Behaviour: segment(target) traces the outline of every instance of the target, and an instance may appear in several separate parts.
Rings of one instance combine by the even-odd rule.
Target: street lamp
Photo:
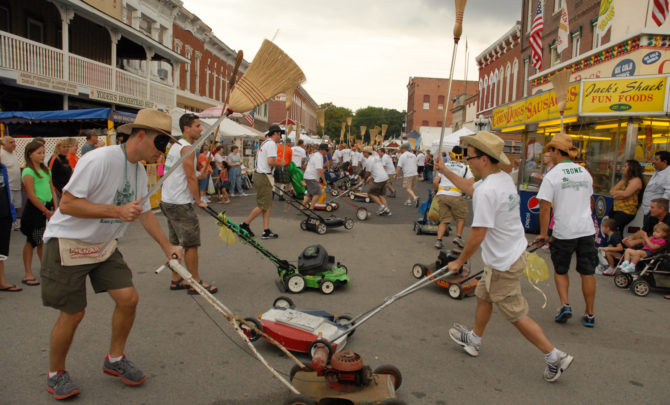
[[[474,121],[475,126],[477,127],[478,131],[487,130],[490,126],[491,120],[488,118],[483,118],[479,115]]]

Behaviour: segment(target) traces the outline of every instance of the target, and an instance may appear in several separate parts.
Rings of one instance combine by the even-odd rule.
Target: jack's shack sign
[[[579,110],[581,116],[605,116],[614,115],[618,116],[639,115],[665,115],[668,109],[668,92],[667,88],[668,76],[638,76],[633,78],[619,79],[586,79],[582,81]]]

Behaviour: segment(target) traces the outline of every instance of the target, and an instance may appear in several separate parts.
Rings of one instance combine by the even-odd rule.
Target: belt
[[[447,188],[445,187],[440,187],[439,186],[438,191],[451,191],[455,192],[462,193],[462,190],[458,189],[460,188],[452,187]]]

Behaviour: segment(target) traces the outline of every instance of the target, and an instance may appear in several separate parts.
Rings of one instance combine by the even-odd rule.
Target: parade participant
[[[22,206],[21,177],[21,169],[18,158],[15,156],[16,142],[14,138],[10,136],[4,136],[0,141],[2,144],[2,149],[0,149],[1,160],[7,169],[9,187],[13,205],[16,211],[16,217],[19,218]],[[15,219],[14,225],[14,229],[18,229],[20,224],[18,219]]]
[[[160,246],[168,259],[181,257],[181,248],[170,244],[152,213],[148,197],[140,206],[140,199],[147,191],[147,174],[140,161],[155,162],[164,151],[170,139],[171,119],[169,115],[155,110],[145,109],[139,111],[133,123],[120,126],[118,130],[131,135],[124,145],[100,148],[87,154],[81,159],[64,191],[60,206],[48,225],[44,236],[46,242],[42,269],[42,304],[59,310],[60,314],[51,332],[47,389],[56,399],[65,399],[80,393],[80,388],[72,380],[66,368],[66,359],[77,328],[85,315],[86,301],[86,277],[89,276],[95,293],[108,292],[116,304],[112,319],[111,343],[103,364],[103,373],[119,377],[127,385],[136,386],[142,384],[146,378],[143,372],[125,357],[125,346],[135,318],[138,294],[133,284],[131,271],[116,246],[115,239],[123,236],[130,222],[138,219],[147,232]],[[96,252],[93,256],[85,252]]]
[[[54,213],[57,202],[56,192],[51,177],[51,172],[44,163],[45,155],[45,147],[37,141],[32,141],[25,148],[25,158],[26,166],[22,172],[22,179],[28,199],[22,216],[21,231],[26,237],[26,242],[23,249],[23,258],[25,273],[22,283],[29,286],[36,286],[40,284],[32,273],[32,261],[34,248],[36,249],[39,259],[42,260],[43,246],[43,236],[47,221]]]
[[[242,184],[242,171],[241,173],[242,160],[239,152],[239,148],[237,145],[233,145],[230,153],[227,158],[228,170],[228,176],[230,184],[230,197],[241,196],[247,196],[243,189]]]
[[[395,190],[392,184],[393,180],[395,180],[395,176],[396,170],[391,157],[386,152],[384,148],[379,148],[378,153],[381,159],[383,167],[389,178],[385,187],[391,192],[387,195],[391,198],[395,198],[396,194]]]
[[[474,184],[450,170],[440,159],[436,159],[435,168],[457,187],[473,197],[473,224],[464,249],[458,258],[448,264],[449,271],[458,271],[476,252],[481,245],[485,272],[475,291],[477,302],[474,327],[470,329],[455,323],[449,331],[449,336],[471,356],[478,356],[484,332],[492,313],[492,306],[494,302],[502,315],[520,331],[523,336],[545,354],[544,379],[549,382],[555,382],[571,364],[573,357],[555,348],[547,338],[541,328],[528,314],[528,303],[521,293],[520,278],[525,267],[527,254],[525,250],[527,243],[520,215],[520,199],[510,176],[499,168],[499,163],[510,164],[507,156],[503,153],[504,141],[492,133],[481,131],[475,135],[462,137],[461,141],[468,145],[468,162],[474,175],[481,180]]]
[[[367,146],[363,148],[363,155],[365,159],[365,166],[364,164],[365,176],[364,181],[370,184],[368,191],[368,194],[373,201],[378,204],[380,208],[377,212],[377,215],[384,216],[392,216],[391,212],[387,206],[387,202],[384,196],[386,184],[389,178],[380,159],[379,155],[375,154],[371,146]]]
[[[285,163],[277,159],[277,143],[284,132],[278,125],[272,125],[269,129],[266,135],[267,139],[260,145],[256,158],[256,169],[254,173],[253,180],[256,191],[257,206],[252,210],[240,227],[246,231],[253,237],[254,233],[250,230],[250,225],[253,220],[260,215],[262,216],[264,231],[261,237],[264,239],[278,238],[278,234],[273,233],[270,229],[270,212],[272,207],[273,193],[273,180],[270,178],[274,167],[282,167]]]
[[[407,200],[403,205],[419,207],[419,199],[414,192],[417,182],[418,173],[417,158],[410,150],[410,145],[407,143],[403,143],[400,148],[402,153],[399,158],[396,170],[396,177],[399,177],[400,170],[402,169],[403,173],[403,181],[402,185],[407,194]]]
[[[352,174],[356,174],[355,175],[359,174],[362,168],[363,154],[359,151],[359,147],[355,145],[352,147],[351,158],[351,162]]]
[[[174,167],[175,163],[183,156],[188,153],[193,144],[200,138],[202,131],[200,120],[196,114],[188,113],[181,116],[179,120],[179,126],[184,137],[171,146],[165,162],[165,172],[174,171],[163,183],[161,194],[160,210],[167,219],[169,234],[169,240],[171,244],[181,246],[184,250],[184,259],[186,267],[196,281],[202,285],[212,294],[218,291],[217,287],[203,282],[199,276],[198,248],[201,244],[199,220],[196,211],[196,206],[206,208],[208,204],[201,197],[195,170],[195,152],[192,159],[186,159],[180,166]],[[180,277],[176,272],[172,272],[172,280],[169,289],[173,291],[187,289],[189,294],[198,295],[197,291]],[[206,174],[206,170],[201,170],[201,175]]]
[[[658,198],[670,199],[670,170],[668,167],[670,163],[670,152],[666,151],[659,151],[654,154],[652,162],[654,169],[654,173],[647,183],[642,200],[641,208],[646,217],[650,216],[650,209],[651,201]]]
[[[327,155],[329,147],[326,143],[319,144],[319,150],[312,155],[305,170],[303,185],[306,191],[303,203],[303,207],[314,207],[323,193],[322,187],[319,181],[321,181],[323,185],[327,184],[323,166],[323,161],[322,157]]]
[[[550,251],[555,273],[554,278],[561,305],[555,318],[556,323],[565,323],[572,315],[572,309],[568,301],[569,281],[568,273],[573,253],[576,254],[576,269],[581,277],[581,285],[585,303],[585,312],[582,318],[582,324],[586,327],[595,327],[594,305],[596,292],[595,269],[598,263],[595,245],[595,230],[591,214],[591,197],[593,193],[593,180],[587,170],[572,161],[578,153],[578,149],[573,145],[572,138],[566,134],[560,133],[555,135],[543,149],[543,153],[549,152],[554,166],[544,177],[537,196],[540,201],[540,234],[535,240],[549,242],[548,231],[552,206],[554,222]]]
[[[416,154],[417,160],[417,167],[418,179],[422,181],[425,179],[424,173],[426,156],[423,152],[423,151],[419,149]]]
[[[341,153],[342,167],[345,172],[349,171],[351,166],[352,157],[352,153],[351,149],[349,149],[346,143],[342,143],[341,145],[340,143],[341,149]]]
[[[306,152],[303,146],[305,140],[299,139],[296,146],[292,147],[292,160],[297,168],[301,169],[304,167],[306,155]]]
[[[22,288],[16,285],[7,283],[5,272],[5,262],[9,254],[9,250],[12,225],[16,218],[16,213],[12,203],[9,177],[7,167],[1,162],[5,155],[0,153],[0,292],[21,292]]]
[[[92,132],[86,134],[86,141],[82,147],[81,148],[81,156],[97,148],[98,142],[98,135]]]
[[[456,233],[456,237],[452,242],[458,247],[463,249],[464,245],[462,235],[465,225],[465,220],[468,214],[468,203],[464,200],[462,190],[457,187],[442,173],[438,173],[438,176],[434,178],[433,183],[435,188],[437,189],[436,196],[439,206],[439,222],[437,234],[437,240],[434,246],[438,249],[443,249],[442,238],[446,232],[448,226],[453,220],[457,220]],[[460,146],[455,146],[452,150],[452,160],[443,164],[447,169],[474,184],[473,175],[466,165],[457,160],[455,156],[463,154]]]
[[[334,168],[342,166],[341,165],[341,153],[342,147],[340,146],[339,148],[335,149],[335,150],[332,154],[333,166]]]

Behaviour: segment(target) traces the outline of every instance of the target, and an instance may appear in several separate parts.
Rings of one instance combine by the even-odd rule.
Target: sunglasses
[[[165,135],[161,134],[160,134],[155,137],[153,142],[156,149],[160,151],[161,153],[165,153],[167,146],[170,142],[171,138]]]
[[[470,161],[477,158],[480,158],[484,155],[474,155],[476,156],[467,157],[466,160],[467,162],[471,162]]]

